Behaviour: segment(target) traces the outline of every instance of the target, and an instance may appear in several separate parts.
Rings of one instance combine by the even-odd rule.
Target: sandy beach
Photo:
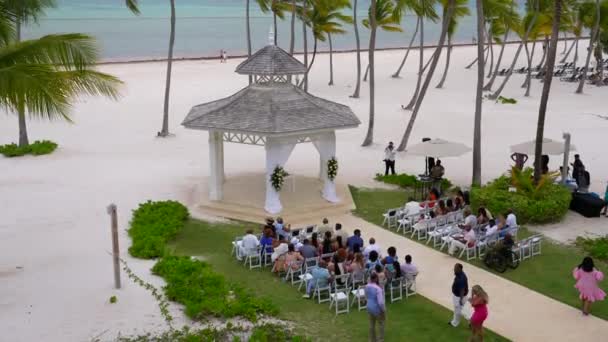
[[[52,155],[11,159],[0,157],[0,242],[0,327],[5,341],[89,341],[96,337],[106,341],[124,334],[148,332],[166,328],[156,304],[148,292],[123,277],[123,290],[113,290],[110,230],[106,206],[112,202],[118,205],[122,256],[139,276],[159,287],[163,283],[148,272],[154,262],[134,259],[126,254],[130,242],[126,233],[131,212],[141,201],[175,199],[191,205],[198,200],[190,195],[198,183],[205,182],[209,171],[206,132],[186,130],[179,125],[192,106],[230,95],[247,85],[247,78],[233,73],[240,60],[232,59],[225,64],[210,60],[175,62],[171,102],[171,130],[176,136],[165,140],[154,137],[161,126],[165,63],[103,65],[100,69],[124,80],[123,98],[118,102],[95,98],[80,100],[73,108],[74,123],[29,121],[30,140],[49,139],[59,143],[59,149]],[[335,86],[328,86],[329,55],[318,55],[310,77],[310,93],[350,106],[363,123],[359,128],[336,133],[341,181],[360,186],[374,186],[373,175],[382,170],[383,150],[388,141],[399,142],[411,113],[399,105],[408,103],[415,87],[418,52],[412,51],[400,80],[391,78],[403,55],[403,51],[382,51],[376,55],[376,118],[375,145],[361,148],[368,121],[368,83],[363,83],[360,99],[348,98],[353,91],[355,78],[355,53],[338,54],[334,56]],[[603,140],[608,130],[607,89],[587,85],[584,95],[574,95],[575,85],[554,79],[544,136],[560,140],[563,132],[572,133],[572,140],[591,174],[591,190],[603,193],[608,176],[608,161]],[[414,129],[410,144],[419,143],[422,137],[441,138],[472,145],[476,71],[464,68],[476,55],[475,47],[458,47],[453,50],[452,65],[445,89],[434,89],[443,72],[443,62],[439,65]],[[542,82],[533,81],[531,98],[524,98],[523,75],[515,74],[502,95],[518,99],[517,105],[504,105],[485,100],[483,112],[482,176],[485,183],[505,172],[510,167],[509,146],[534,139]],[[225,144],[226,177],[250,171],[264,171],[264,149],[256,146]],[[291,173],[313,176],[318,173],[318,154],[311,144],[299,144],[285,167]],[[470,185],[472,156],[443,159],[447,177],[462,186]],[[0,145],[17,139],[17,117],[3,114],[0,118]],[[400,154],[397,161],[397,171],[417,174],[424,171],[423,159]],[[177,327],[187,322],[177,307],[172,307]],[[505,53],[504,68],[511,60],[517,45],[509,45]],[[562,156],[551,156],[550,169],[559,169]],[[118,296],[118,305],[108,304],[108,297]],[[580,43],[581,60],[587,45]]]

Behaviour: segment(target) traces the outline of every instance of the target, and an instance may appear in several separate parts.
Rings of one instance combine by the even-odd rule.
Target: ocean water
[[[170,10],[169,0],[140,0],[142,15],[133,16],[126,8],[123,0],[58,0],[57,8],[47,10],[46,15],[36,24],[30,24],[24,28],[24,37],[37,37],[52,33],[82,32],[95,36],[101,45],[103,59],[108,61],[149,59],[166,57],[169,35],[170,24],[169,20]],[[176,28],[175,57],[218,56],[221,49],[227,50],[229,55],[246,54],[245,0],[176,0],[176,11],[177,17]],[[263,47],[268,41],[268,34],[273,22],[272,16],[261,12],[254,0],[251,0],[251,30],[254,50]],[[377,45],[380,48],[407,46],[415,27],[416,19],[412,16],[407,16],[402,24],[404,32],[398,33],[379,31]],[[471,16],[463,19],[453,42],[470,42],[475,33],[475,17]],[[356,48],[352,25],[346,25],[347,34],[334,36],[334,49],[339,50],[348,50]],[[284,48],[289,48],[290,26],[290,14],[284,22],[279,20],[278,37],[278,44]],[[440,31],[440,23],[426,22],[425,27],[425,44],[433,44],[437,41]],[[302,51],[302,22],[296,21],[296,50]],[[370,31],[359,25],[362,49],[368,45]],[[359,21],[366,16],[369,0],[359,0]],[[318,50],[328,50],[328,44],[320,41]],[[309,49],[312,49],[312,39],[309,31]]]

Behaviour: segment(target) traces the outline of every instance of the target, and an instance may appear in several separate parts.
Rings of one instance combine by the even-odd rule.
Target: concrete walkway
[[[490,299],[489,309],[490,315],[486,323],[486,327],[514,341],[599,341],[606,340],[608,333],[608,321],[591,316],[585,317],[578,310],[477,267],[464,263],[464,270],[468,277],[470,286],[480,284],[489,293]],[[453,278],[453,266],[458,260],[427,246],[420,244],[349,214],[338,218],[334,218],[335,222],[341,222],[348,230],[361,229],[364,240],[374,237],[384,252],[390,246],[396,246],[401,261],[407,253],[412,255],[414,263],[418,266],[420,273],[417,279],[418,294],[452,310],[451,285]],[[446,316],[446,324],[452,318]]]

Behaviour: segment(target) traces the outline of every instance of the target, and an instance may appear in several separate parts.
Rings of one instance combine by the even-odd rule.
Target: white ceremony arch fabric
[[[265,210],[269,213],[276,214],[282,211],[279,192],[276,191],[272,185],[271,180],[271,176],[277,166],[284,167],[290,156],[297,142],[297,138],[277,138],[267,137],[265,146],[266,154],[266,191]]]
[[[336,203],[340,201],[337,195],[336,190],[335,182],[329,179],[327,172],[327,162],[333,157],[335,157],[336,151],[336,141],[335,132],[331,131],[320,135],[314,138],[313,143],[319,153],[321,166],[320,167],[320,177],[324,184],[322,194],[323,198],[332,203]]]

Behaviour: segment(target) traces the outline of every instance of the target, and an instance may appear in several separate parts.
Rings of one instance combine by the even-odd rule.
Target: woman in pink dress
[[[471,317],[470,322],[470,326],[472,333],[472,337],[468,340],[471,342],[478,341],[483,342],[483,322],[487,319],[488,315],[488,311],[487,306],[489,299],[487,294],[480,285],[476,285],[472,287],[470,302],[472,306],[474,311]]]
[[[598,283],[603,280],[604,274],[595,268],[591,257],[585,257],[580,265],[573,270],[573,276],[577,281],[575,286],[579,291],[582,304],[582,312],[584,316],[589,315],[591,303],[603,300],[607,294],[598,286]]]

